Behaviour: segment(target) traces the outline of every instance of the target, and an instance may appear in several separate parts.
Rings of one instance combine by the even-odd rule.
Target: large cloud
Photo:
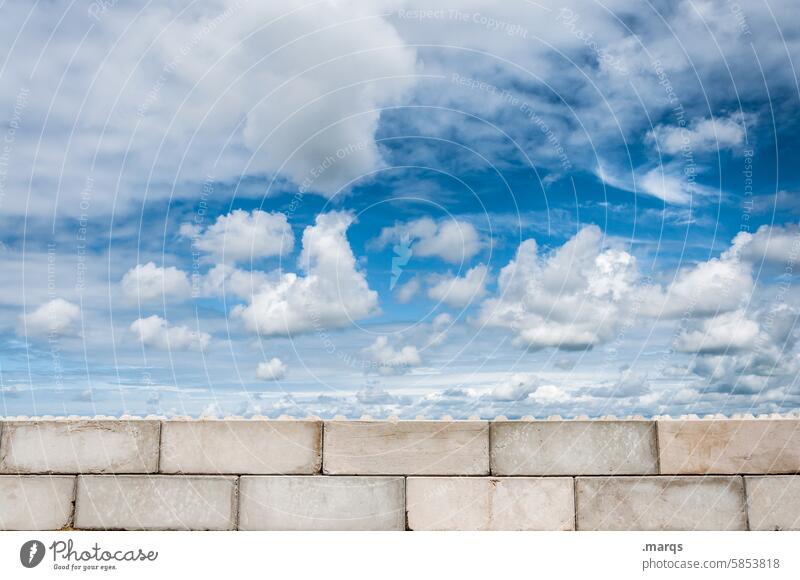
[[[469,260],[477,254],[485,245],[474,225],[465,221],[450,219],[437,222],[427,216],[419,219],[389,227],[383,228],[378,238],[372,243],[373,247],[381,248],[390,243],[394,243],[409,246],[414,256],[423,257],[438,257],[451,263],[461,263]]]
[[[723,392],[741,392],[756,393],[772,389],[785,389],[791,385],[800,371],[800,355],[796,352],[798,323],[800,319],[800,309],[781,301],[753,308],[751,313],[741,310],[705,319],[698,324],[696,329],[684,331],[676,340],[676,349],[696,355],[689,369],[710,387]]]
[[[77,324],[80,320],[81,312],[77,305],[60,298],[55,298],[41,305],[23,317],[24,325],[21,331],[22,335],[36,337],[68,335],[77,334]]]
[[[428,289],[427,294],[429,298],[446,303],[451,306],[459,308],[465,307],[484,296],[489,276],[488,267],[482,263],[465,272],[464,276],[446,275],[435,277],[433,283]]]
[[[268,361],[260,362],[257,367],[256,374],[260,380],[271,381],[275,381],[283,379],[286,376],[288,369],[286,364],[278,358],[274,357]]]
[[[166,320],[156,315],[135,320],[130,326],[129,331],[136,335],[142,344],[161,350],[175,351],[194,350],[205,350],[209,345],[211,338],[210,334],[200,331],[195,331],[185,326],[170,325]]]
[[[653,287],[649,288],[642,306],[642,312],[657,317],[678,318],[683,317],[687,318],[711,316],[738,309],[749,297],[753,289],[754,283],[751,264],[741,260],[737,247],[733,246],[719,257],[680,269],[671,283],[665,289]]]
[[[390,344],[387,336],[379,336],[372,345],[366,348],[363,352],[374,364],[379,373],[384,374],[392,374],[405,372],[411,367],[415,367],[423,364],[419,351],[416,346],[410,345],[397,345]]]
[[[190,297],[191,289],[187,275],[183,272],[174,267],[158,267],[153,261],[145,264],[139,264],[128,271],[123,277],[121,283],[123,294],[127,300],[134,302],[147,302],[155,299],[184,298]]]
[[[648,133],[649,138],[660,145],[662,151],[671,155],[675,155],[685,151],[689,153],[709,150],[713,152],[738,146],[744,142],[745,132],[741,115],[731,115],[726,117],[697,119],[689,126],[666,126],[660,125]]]
[[[602,248],[602,232],[595,226],[589,226],[582,229],[562,246],[550,254],[540,255],[536,241],[530,238],[521,244],[514,259],[502,269],[498,282],[497,296],[487,300],[481,305],[480,319],[483,324],[509,329],[516,334],[516,344],[530,348],[555,347],[566,350],[591,348],[609,339],[623,320],[624,313],[636,289],[638,277],[634,256],[620,250]]]
[[[342,211],[317,215],[314,225],[306,227],[302,240],[303,249],[299,258],[299,264],[303,273],[275,273],[258,286],[250,297],[248,305],[239,305],[233,309],[233,316],[241,318],[248,329],[263,336],[288,335],[326,328],[343,327],[378,311],[378,294],[370,289],[363,273],[358,270],[355,258],[346,237],[346,230],[353,221],[353,215]]]
[[[515,373],[498,384],[491,390],[490,397],[493,401],[511,402],[523,400],[527,398],[536,391],[539,385],[539,380],[537,376],[530,373]]]
[[[794,264],[800,257],[800,227],[796,224],[790,224],[783,226],[773,226],[763,225],[754,233],[740,232],[733,241],[733,245],[738,251],[742,259],[758,264],[763,261],[785,267]]]
[[[235,210],[228,214],[219,216],[213,224],[206,228],[191,224],[184,224],[181,228],[182,235],[191,238],[193,244],[197,249],[212,255],[218,260],[224,259],[228,261],[253,261],[265,257],[283,255],[291,253],[294,247],[294,236],[285,214],[276,212],[270,213],[259,210],[248,212],[241,210]]]

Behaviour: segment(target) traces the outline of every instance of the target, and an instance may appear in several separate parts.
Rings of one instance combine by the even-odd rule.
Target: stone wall
[[[476,421],[218,420],[107,419],[0,420],[0,529],[305,530],[800,530],[800,418],[773,417],[756,419]]]

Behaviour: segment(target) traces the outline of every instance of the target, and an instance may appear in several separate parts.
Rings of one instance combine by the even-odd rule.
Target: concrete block
[[[495,422],[491,424],[491,466],[493,475],[599,475],[658,474],[656,437],[654,421],[513,421],[508,422]]]
[[[75,517],[75,527],[80,529],[123,530],[230,530],[235,528],[236,500],[236,478],[224,476],[136,475],[116,476],[79,476],[78,481]]]
[[[75,476],[54,476],[6,475],[0,477],[0,530],[57,530],[69,525],[72,514]]]
[[[321,422],[309,421],[167,421],[162,423],[160,473],[233,474],[317,474],[321,467]]]
[[[658,421],[658,428],[661,474],[779,474],[800,473],[800,420],[725,420],[721,421]]]
[[[574,530],[574,498],[573,479],[568,477],[548,478],[515,477],[511,478],[479,477],[409,477],[406,486],[408,521],[410,530]]]
[[[89,420],[85,421],[34,421],[6,422],[0,438],[0,473],[146,473],[158,471],[159,427],[158,421],[100,421]]]
[[[647,477],[581,477],[576,479],[576,513],[578,530],[648,530],[652,531],[683,530],[747,530],[747,522],[742,477],[711,476],[701,477],[677,477],[651,476]]]
[[[325,422],[324,438],[323,471],[327,474],[406,475],[489,475],[489,434],[488,423],[484,421],[444,422],[430,421],[376,422],[364,421]]]
[[[243,476],[240,481],[239,530],[357,530],[372,531],[405,529],[405,504],[404,481],[403,477],[255,476]]]
[[[745,477],[745,484],[750,530],[771,530],[800,531],[800,476],[749,476]]]

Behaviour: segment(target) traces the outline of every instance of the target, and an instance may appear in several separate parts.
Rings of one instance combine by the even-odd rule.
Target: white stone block
[[[405,510],[404,479],[399,477],[262,476],[243,476],[240,480],[239,530],[357,530],[372,531],[405,529]]]
[[[0,473],[141,473],[156,472],[158,464],[159,423],[154,421],[88,421],[40,421],[6,422],[0,438]]]
[[[320,421],[167,421],[162,423],[160,473],[233,474],[313,474],[320,472],[322,438]]]
[[[119,475],[115,476],[79,476],[78,481],[75,517],[75,527],[80,529],[123,530],[230,530],[235,528],[235,519],[237,498],[235,477],[219,476],[142,475]]]
[[[658,427],[661,474],[787,474],[800,472],[800,420],[722,420],[718,421],[681,421],[659,422]]]
[[[515,477],[511,478],[479,477],[408,477],[406,490],[407,498],[408,526],[412,530],[574,530],[574,498],[573,479],[568,477],[546,478]]]
[[[784,476],[745,476],[745,484],[748,508],[749,521],[751,530],[769,530],[800,531],[800,475],[788,475]]]
[[[75,483],[75,476],[23,475],[2,475],[0,479],[0,530],[59,530],[69,525],[72,512]]]
[[[747,530],[747,524],[742,477],[724,476],[684,477],[650,476],[646,477],[580,477],[576,479],[577,530],[646,530],[657,531],[678,530]]]
[[[325,422],[324,435],[323,471],[327,474],[337,475],[352,474],[377,475],[487,475],[489,470],[489,436],[488,423],[484,421],[442,422],[436,421],[406,421],[393,423],[356,421]]]
[[[655,424],[649,421],[516,421],[512,422],[491,423],[491,458],[493,475],[597,475],[658,474]]]

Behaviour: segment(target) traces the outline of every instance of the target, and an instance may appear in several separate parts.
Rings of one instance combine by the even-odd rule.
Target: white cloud
[[[159,267],[152,261],[143,265],[139,264],[128,271],[123,277],[121,283],[123,294],[127,300],[134,302],[140,301],[145,302],[160,298],[167,299],[172,297],[183,298],[189,298],[191,289],[186,273],[174,267]]]
[[[704,320],[696,329],[684,332],[676,342],[676,349],[696,354],[689,368],[712,388],[724,393],[755,393],[772,389],[782,389],[792,382],[800,371],[800,358],[796,350],[798,323],[800,319],[800,311],[786,303],[780,302],[765,305],[752,312],[737,311]]]
[[[534,375],[529,373],[514,373],[508,378],[496,385],[492,390],[490,394],[490,398],[495,401],[509,402],[518,401],[528,398],[537,389],[539,382],[538,378]]]
[[[787,265],[791,262],[796,262],[800,257],[800,227],[796,224],[790,224],[783,227],[763,225],[753,234],[746,232],[740,232],[734,239],[732,246],[737,249],[742,259],[757,263],[763,260],[781,265]]]
[[[274,381],[283,379],[286,376],[288,368],[279,358],[272,358],[271,360],[259,363],[256,372],[257,378],[267,381]]]
[[[182,228],[182,233],[190,235],[196,248],[213,255],[219,260],[238,262],[251,261],[266,257],[290,254],[294,247],[294,236],[285,214],[277,212],[269,213],[257,209],[250,212],[235,210],[228,214],[219,216],[213,224],[204,230],[190,226]]]
[[[724,117],[695,119],[689,127],[669,126],[661,125],[648,133],[648,138],[659,143],[661,150],[671,155],[676,155],[684,151],[690,154],[710,151],[714,152],[739,146],[744,142],[745,133],[742,116],[737,114]]]
[[[448,313],[444,312],[437,315],[433,320],[430,325],[421,325],[418,329],[422,338],[421,340],[424,345],[423,350],[439,346],[443,344],[454,324],[453,317]]]
[[[748,319],[743,311],[738,310],[703,320],[697,330],[681,332],[676,341],[676,349],[685,352],[705,354],[721,354],[749,349],[754,347],[759,334],[759,326],[755,321]]]
[[[370,360],[376,364],[378,372],[382,374],[388,374],[401,373],[407,370],[411,367],[415,367],[422,364],[422,359],[416,346],[410,345],[406,345],[397,347],[389,343],[388,337],[384,336],[379,336],[372,345],[363,350],[364,354],[369,357]]]
[[[395,289],[395,296],[397,301],[402,304],[406,304],[412,300],[415,295],[419,292],[421,285],[418,278],[414,277],[403,285],[399,286]]]
[[[537,403],[542,404],[550,404],[566,402],[570,400],[570,395],[560,387],[551,384],[540,386],[528,397]]]
[[[369,406],[378,405],[395,405],[403,401],[403,399],[396,397],[378,385],[376,384],[368,384],[363,389],[356,392],[355,397],[356,401],[360,404]]]
[[[434,300],[440,301],[454,307],[465,307],[485,295],[488,278],[488,267],[483,264],[479,264],[466,272],[463,277],[453,276],[442,276],[432,285],[427,290],[428,297]]]
[[[358,270],[355,258],[346,237],[346,231],[354,219],[352,215],[343,211],[317,215],[314,225],[306,227],[302,240],[303,249],[298,262],[305,275],[293,273],[275,273],[265,278],[252,295],[247,305],[239,305],[232,310],[234,316],[241,318],[247,328],[264,336],[276,336],[307,332],[316,329],[348,326],[354,321],[378,312],[378,297],[376,291],[370,290],[363,273]]]
[[[642,308],[642,312],[652,316],[672,318],[681,317],[705,317],[735,310],[748,300],[754,288],[751,263],[741,260],[741,244],[735,243],[719,257],[683,268],[677,273],[673,282],[663,289],[654,286],[645,290]]]
[[[514,259],[502,269],[498,281],[497,296],[485,301],[481,306],[480,321],[487,325],[509,329],[516,334],[516,344],[530,348],[556,347],[567,350],[590,348],[607,340],[624,320],[625,312],[637,288],[638,277],[635,258],[626,252],[613,249],[602,250],[602,234],[597,226],[586,226],[562,246],[548,255],[539,256],[537,242],[531,238],[521,244]]]
[[[648,195],[659,199],[668,204],[679,205],[697,205],[708,199],[718,198],[721,194],[718,189],[700,184],[697,179],[698,167],[693,169],[694,173],[687,174],[683,165],[673,162],[659,165],[655,167],[649,166],[639,167],[634,170],[615,171],[608,167],[595,167],[595,174],[599,179],[610,186],[637,194]]]
[[[24,315],[24,335],[43,337],[49,335],[72,335],[77,333],[76,325],[81,315],[80,307],[61,298],[56,298],[46,303],[41,305],[32,312]]]
[[[413,256],[422,257],[438,257],[448,262],[457,264],[468,261],[480,252],[485,244],[477,230],[471,223],[455,219],[448,219],[437,222],[427,216],[413,221],[384,228],[378,238],[372,243],[373,247],[381,248],[390,243],[397,243],[407,245],[412,242],[411,248]]]
[[[166,320],[156,315],[135,320],[130,326],[129,330],[136,335],[142,344],[162,350],[178,351],[189,350],[206,350],[211,338],[208,333],[192,330],[185,326],[170,326]]]

